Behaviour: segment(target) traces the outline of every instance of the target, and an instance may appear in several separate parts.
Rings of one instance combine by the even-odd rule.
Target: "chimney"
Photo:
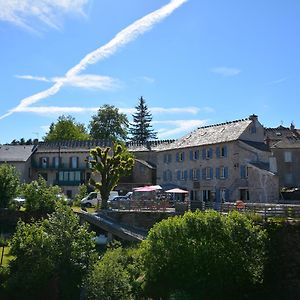
[[[253,114],[249,116],[249,119],[253,121],[257,121],[258,120],[258,116],[254,114]]]
[[[290,130],[293,131],[295,130],[295,126],[293,122],[292,122],[290,126]]]

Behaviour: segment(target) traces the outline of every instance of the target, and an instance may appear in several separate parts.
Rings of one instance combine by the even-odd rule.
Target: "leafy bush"
[[[61,193],[61,190],[59,186],[47,186],[47,182],[40,176],[37,180],[23,186],[23,193],[26,199],[25,204],[26,211],[35,212],[52,213],[55,209],[56,204],[59,200],[57,195]]]
[[[16,195],[18,186],[19,186],[19,175],[15,167],[11,166],[7,164],[4,164],[0,165],[0,206],[1,208],[8,207],[8,206],[11,201]]]
[[[11,253],[17,258],[10,263],[11,275],[7,282],[10,295],[10,299],[78,299],[83,276],[87,273],[88,268],[91,262],[91,257],[94,252],[95,244],[92,239],[93,234],[88,232],[87,227],[80,226],[78,218],[68,206],[59,205],[49,219],[30,224],[19,222],[15,233],[11,242]]]
[[[85,197],[88,195],[87,188],[88,187],[84,184],[80,184],[78,188],[78,192],[76,196],[75,197],[73,204],[75,206],[80,206],[80,201]]]
[[[178,291],[184,294],[185,298],[200,299],[215,299],[240,298],[262,280],[265,251],[266,233],[261,227],[256,225],[246,216],[237,212],[233,212],[225,216],[213,211],[202,212],[198,211],[194,213],[189,212],[182,216],[172,217],[157,224],[150,230],[147,240],[143,241],[141,247],[141,254],[145,278],[145,296],[168,298],[172,295],[178,295]]]
[[[85,285],[87,299],[100,299],[104,300],[115,299],[128,299],[131,292],[130,275],[126,267],[128,257],[125,252],[126,251],[121,248],[114,249],[108,250],[98,263],[94,267],[92,271],[88,275]]]

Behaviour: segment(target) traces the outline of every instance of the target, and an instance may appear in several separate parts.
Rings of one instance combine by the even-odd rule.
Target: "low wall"
[[[109,217],[114,219],[119,223],[128,225],[143,229],[148,230],[156,223],[161,221],[162,220],[175,215],[175,212],[143,211],[106,211],[105,214]],[[103,211],[100,212],[104,213]]]

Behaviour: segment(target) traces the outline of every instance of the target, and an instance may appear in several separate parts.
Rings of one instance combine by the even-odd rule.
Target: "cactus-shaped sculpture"
[[[134,160],[133,156],[129,153],[125,147],[120,144],[115,144],[112,148],[108,147],[104,149],[97,147],[91,150],[90,155],[92,156],[92,160],[90,160],[91,168],[94,173],[99,173],[101,176],[101,181],[97,182],[91,178],[89,183],[94,186],[96,190],[100,191],[101,197],[101,209],[107,209],[108,206],[107,203],[109,197],[110,191],[112,191],[118,183],[121,177],[129,174],[132,169],[134,164]],[[99,203],[97,206],[97,211],[99,208]]]

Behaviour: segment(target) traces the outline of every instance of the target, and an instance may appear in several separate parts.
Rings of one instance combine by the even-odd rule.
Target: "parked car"
[[[96,206],[97,204],[98,198],[100,202],[101,201],[101,197],[100,193],[95,192],[91,192],[88,196],[84,197],[81,201],[81,206],[88,207]],[[108,200],[112,200],[114,197],[118,196],[118,192],[116,191],[112,191],[111,190],[110,195]]]
[[[117,196],[110,200],[108,200],[108,205],[112,208],[128,208],[129,205],[130,207],[130,202],[129,204],[130,199],[129,197],[125,195],[126,196]]]

